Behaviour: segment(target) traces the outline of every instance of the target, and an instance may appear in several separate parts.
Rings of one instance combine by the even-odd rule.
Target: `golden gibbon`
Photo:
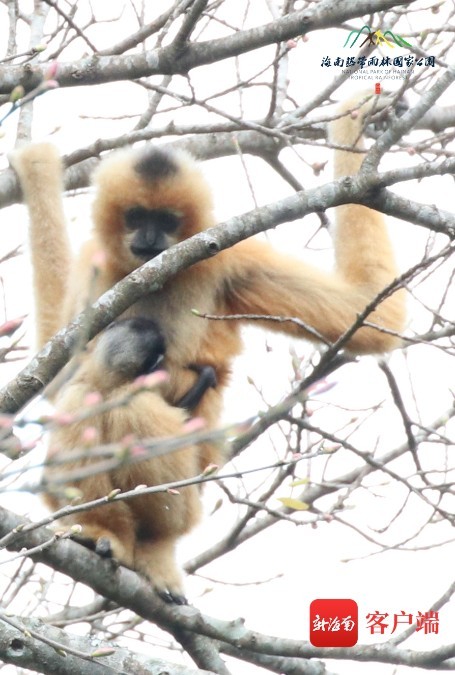
[[[130,432],[149,437],[181,433],[185,415],[176,405],[194,384],[198,374],[191,368],[212,367],[218,386],[208,387],[193,411],[213,429],[220,416],[223,390],[228,383],[232,360],[241,350],[240,327],[244,321],[206,321],[191,312],[196,307],[201,313],[281,316],[296,317],[332,343],[354,323],[358,315],[398,274],[383,215],[362,205],[349,204],[337,207],[334,237],[335,270],[329,274],[277,251],[263,241],[248,239],[177,274],[159,290],[138,300],[122,317],[146,317],[157,321],[166,343],[165,367],[170,379],[157,393],[139,398],[127,407],[112,411],[103,423],[103,442],[111,442]],[[210,190],[197,163],[185,153],[151,145],[115,152],[101,161],[94,178],[93,235],[71,265],[61,204],[62,174],[59,156],[49,143],[22,147],[12,158],[31,215],[30,241],[35,279],[38,343],[42,344],[86,306],[130,272],[175,244],[215,224]],[[148,575],[158,589],[175,599],[182,595],[181,582],[174,561],[175,539],[192,527],[199,509],[198,491],[188,489],[187,496],[158,499],[126,504],[111,504],[83,516],[83,525],[93,538],[112,541],[114,556]],[[147,463],[138,470],[121,469],[105,477],[106,485],[98,480],[78,483],[87,501],[106,494],[110,488],[130,486],[136,481],[154,486],[164,479],[194,476],[211,463],[223,461],[218,446],[191,447]],[[329,141],[335,145],[335,178],[357,173],[362,162],[364,116],[376,100],[373,96],[358,109],[364,96],[344,103],[329,128]],[[370,325],[357,329],[346,346],[353,353],[380,353],[396,348],[405,320],[405,301],[401,290],[382,300],[368,318]],[[79,370],[55,401],[58,410],[73,412],[83,405],[82,392],[104,387],[103,357],[93,366],[97,350],[88,353]],[[80,447],[81,428],[62,427],[51,436],[52,453]],[[315,336],[292,322],[280,323],[264,320],[263,327],[315,341]],[[92,271],[94,259],[102,260],[94,277]],[[142,516],[150,525],[142,528]],[[187,516],[180,522],[182,508]]]

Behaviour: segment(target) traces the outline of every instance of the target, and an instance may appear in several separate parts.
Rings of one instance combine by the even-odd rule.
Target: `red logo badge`
[[[315,599],[310,606],[310,641],[313,646],[318,647],[352,647],[358,642],[358,607],[356,602],[351,599]]]

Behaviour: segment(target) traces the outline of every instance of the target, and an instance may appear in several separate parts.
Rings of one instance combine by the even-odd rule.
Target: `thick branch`
[[[325,672],[322,664],[314,663],[315,658],[336,658],[351,660],[391,663],[423,668],[442,666],[455,656],[455,645],[445,645],[429,651],[419,652],[399,648],[393,645],[358,645],[352,648],[316,648],[305,641],[280,638],[264,635],[247,629],[242,620],[224,621],[203,615],[194,607],[181,607],[165,605],[150,588],[146,581],[130,570],[113,565],[111,561],[101,559],[95,554],[68,540],[62,540],[32,556],[35,560],[47,564],[81,582],[87,584],[97,592],[111,599],[121,606],[131,609],[144,618],[156,623],[179,639],[182,629],[188,637],[188,632],[233,646],[237,649],[258,653],[301,659],[301,671],[321,675]],[[36,547],[45,543],[50,537],[49,531],[39,529],[18,538],[12,546],[17,549]],[[0,537],[28,521],[0,507]]]
[[[68,633],[53,626],[47,625],[38,619],[22,618],[16,619],[9,616],[4,619],[0,618],[0,657],[2,662],[11,664],[21,668],[28,668],[50,675],[57,673],[61,675],[104,675],[140,673],[144,675],[159,675],[165,672],[171,672],[176,675],[210,675],[209,671],[196,670],[154,658],[149,658],[139,654],[134,654],[125,649],[117,647],[113,649],[108,643],[98,642],[91,638]],[[108,650],[105,656],[99,650]],[[91,656],[98,651],[100,656]]]

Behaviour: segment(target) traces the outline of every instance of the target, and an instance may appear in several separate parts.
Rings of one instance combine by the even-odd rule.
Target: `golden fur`
[[[51,435],[45,477],[52,490],[47,496],[48,505],[54,509],[65,505],[65,491],[59,493],[58,485],[53,487],[53,477],[59,478],[64,473],[83,469],[94,462],[90,458],[53,466],[52,459],[71,458],[71,450],[78,449],[78,455],[91,446],[127,442],[126,438],[148,439],[152,436],[175,436],[182,428],[187,416],[183,410],[168,405],[161,396],[153,391],[135,390],[134,383],[115,373],[106,372],[105,366],[98,362],[96,350],[85,360],[58,399],[58,413],[72,415],[85,409],[88,398],[95,389],[102,394],[105,404],[123,400],[128,402],[79,422],[57,426]],[[124,564],[152,577],[155,587],[166,599],[181,603],[183,596],[183,585],[180,571],[175,561],[175,547],[177,539],[194,527],[200,517],[201,507],[198,487],[194,485],[179,490],[178,494],[167,492],[139,496],[126,502],[118,501],[63,519],[63,523],[70,525],[76,523],[82,525],[82,537],[96,541],[98,552],[104,545],[104,554],[112,555]],[[199,471],[196,448],[187,447],[173,453],[127,465],[109,473],[95,473],[80,480],[72,480],[70,484],[81,492],[85,501],[109,495],[113,489],[131,490],[141,484],[162,485],[196,476]],[[92,428],[90,440],[86,437],[88,427]]]
[[[395,278],[397,271],[383,216],[361,205],[348,205],[337,208],[337,224],[334,240],[337,270],[328,275],[257,240],[247,240],[175,276],[163,289],[135,303],[124,315],[152,317],[159,323],[167,342],[166,368],[171,378],[160,394],[145,394],[94,423],[103,430],[101,442],[112,442],[133,431],[148,437],[180,433],[185,415],[171,405],[193,384],[195,374],[187,370],[190,364],[214,366],[219,385],[206,393],[196,411],[213,428],[220,416],[222,391],[228,381],[232,359],[241,350],[240,322],[206,321],[191,314],[191,308],[215,314],[259,314],[297,317],[332,342],[341,336],[370,301]],[[182,213],[182,224],[176,238],[182,240],[214,224],[210,192],[196,163],[183,153],[163,154],[178,170],[158,172],[148,177],[136,169],[144,150],[117,151],[102,162],[95,175],[94,236],[84,247],[71,275],[67,263],[55,273],[51,290],[37,276],[50,268],[49,257],[67,259],[67,248],[61,217],[46,218],[43,212],[54,209],[60,215],[60,207],[54,206],[56,184],[60,185],[60,168],[48,144],[23,148],[13,159],[31,212],[32,251],[38,299],[54,309],[54,323],[38,311],[38,333],[40,345],[85,306],[142,263],[130,253],[124,222],[124,211],[138,205],[149,209],[166,208]],[[190,529],[200,513],[197,491],[188,489],[181,497],[161,495],[105,506],[72,519],[82,523],[89,536],[110,538],[116,558],[150,575],[157,587],[179,595],[182,591],[174,561],[175,539]],[[130,468],[78,482],[87,500],[106,495],[114,486],[125,490],[139,483],[154,485],[167,480],[194,476],[209,463],[222,461],[217,448],[205,445],[202,449],[191,448]],[[57,402],[58,410],[73,412],[83,407],[85,394],[95,388],[94,373],[89,357]],[[396,336],[372,327],[362,327],[351,337],[348,347],[353,353],[377,353],[391,350],[400,343]],[[405,319],[404,298],[400,291],[383,301],[367,320],[395,332],[402,331]],[[334,144],[361,147],[362,115],[347,115],[331,124],[330,139]],[[61,428],[52,435],[51,452],[79,447],[84,424]],[[364,155],[340,150],[335,152],[335,177],[357,173]],[[293,323],[263,322],[267,328],[315,340]],[[105,260],[90,296],[93,256],[102,251]],[[33,232],[42,230],[46,222],[48,240],[54,242],[53,249],[34,242]],[[148,522],[148,536],[139,540],[137,525]],[[43,176],[32,175],[31,168],[38,161],[43,168]],[[68,289],[63,302],[59,289],[60,285]],[[348,101],[343,110],[353,109],[356,101]]]

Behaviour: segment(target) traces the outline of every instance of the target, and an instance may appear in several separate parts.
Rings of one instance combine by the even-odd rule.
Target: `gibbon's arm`
[[[198,406],[207,390],[210,388],[216,388],[217,384],[217,378],[214,368],[210,366],[190,366],[190,370],[193,370],[197,374],[197,379],[191,388],[179,399],[175,402],[175,406],[186,409],[190,412],[194,410]]]
[[[230,312],[246,314],[265,314],[298,318],[330,342],[336,341],[355,321],[358,315],[397,275],[397,268],[383,215],[362,205],[349,204],[336,207],[336,226],[334,237],[336,268],[334,274],[327,274],[288,256],[280,254],[267,245],[257,241],[247,241],[236,246],[237,259],[232,271],[230,292],[227,299]],[[403,291],[398,291],[381,302],[373,313],[367,317],[367,321],[394,332],[400,332],[404,327],[406,315]],[[363,327],[354,334],[347,346],[353,353],[378,353],[391,350],[400,344],[400,338],[374,328]],[[362,149],[363,145],[362,133],[363,115],[370,102],[354,115],[346,114],[331,124],[330,139],[332,143]],[[335,150],[335,178],[356,174],[364,158],[364,153]],[[290,323],[281,324],[266,322],[266,328],[288,332],[297,336],[302,333],[302,329]],[[357,104],[355,99],[343,104],[340,113],[351,110]],[[318,338],[308,332],[307,337],[314,341]]]
[[[63,186],[61,160],[56,148],[52,144],[43,143],[27,145],[13,152],[9,159],[19,178],[24,198],[28,208],[30,219],[29,240],[33,271],[36,314],[36,339],[40,349],[61,327],[62,306],[66,296],[71,260],[70,247],[66,230],[62,199]]]

